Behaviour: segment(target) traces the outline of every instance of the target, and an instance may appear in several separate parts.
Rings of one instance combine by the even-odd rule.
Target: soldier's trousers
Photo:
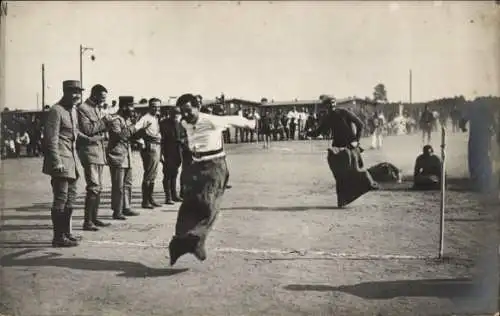
[[[143,184],[153,184],[157,176],[159,163],[160,162],[161,148],[160,144],[150,143],[147,144],[145,149],[141,150],[141,156],[143,164],[144,175],[143,176]]]
[[[177,198],[177,180],[178,172],[180,165],[180,161],[179,164],[175,163],[169,163],[163,162],[163,188],[166,195],[167,199]]]
[[[131,207],[132,183],[132,168],[126,168],[110,166],[111,180],[112,184],[111,197],[111,207],[114,214],[121,214],[125,210],[129,210]]]
[[[53,193],[53,200],[52,209],[54,210],[61,211],[65,209],[72,209],[76,200],[77,194],[77,179],[73,179],[57,177],[52,177],[51,182],[52,189]]]
[[[100,201],[100,195],[102,188],[102,177],[103,173],[104,165],[92,164],[87,164],[83,166],[86,183],[86,197],[85,201],[84,222],[88,223],[97,220],[97,215],[99,207]]]

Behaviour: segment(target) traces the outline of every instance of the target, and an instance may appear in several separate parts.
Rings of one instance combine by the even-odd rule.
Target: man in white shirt
[[[371,148],[374,149],[381,149],[383,140],[383,133],[384,127],[386,123],[385,117],[381,111],[376,110],[371,119],[372,131],[372,143]]]
[[[295,137],[296,125],[298,122],[299,117],[299,113],[294,106],[292,110],[288,112],[287,116],[289,125],[289,139],[292,139],[292,141]]]
[[[257,109],[253,108],[251,113],[252,117],[256,122],[256,127],[255,131],[257,140],[257,143],[259,140],[259,127],[258,129],[259,123],[261,118],[259,114],[256,110]]]
[[[158,170],[161,153],[161,136],[158,118],[160,114],[159,109],[161,102],[158,98],[151,98],[149,101],[149,105],[148,112],[138,120],[135,126],[135,130],[142,130],[141,137],[144,143],[141,149],[141,156],[144,168],[144,174],[142,184],[142,208],[150,209],[161,206],[153,200],[154,185]]]
[[[298,123],[297,127],[299,138],[299,139],[303,139],[302,135],[304,134],[305,123],[306,123],[308,116],[304,109],[302,109],[300,113],[299,111],[298,118]]]
[[[176,106],[180,108],[183,118],[182,124],[186,131],[189,146],[192,153],[193,161],[185,172],[185,179],[184,198],[179,210],[176,224],[175,233],[169,245],[170,264],[174,265],[178,258],[187,253],[193,253],[198,260],[202,261],[206,259],[205,242],[207,235],[210,231],[217,216],[221,200],[229,177],[222,140],[222,133],[228,125],[240,128],[255,128],[255,121],[238,116],[216,116],[200,112],[200,105],[196,97],[191,94],[185,94],[178,98]]]

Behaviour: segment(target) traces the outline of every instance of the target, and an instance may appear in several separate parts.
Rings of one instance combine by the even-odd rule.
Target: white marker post
[[[440,213],[440,231],[439,254],[439,259],[443,259],[444,247],[444,237],[445,211],[445,207],[446,175],[445,153],[446,131],[445,126],[441,126],[441,161],[442,159],[441,166],[441,185],[440,192],[441,190]]]

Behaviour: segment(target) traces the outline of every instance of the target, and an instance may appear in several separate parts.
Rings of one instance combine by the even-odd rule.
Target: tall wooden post
[[[412,71],[410,68],[409,73],[409,103],[412,104]]]
[[[441,138],[441,157],[442,161],[441,166],[441,186],[440,191],[441,189],[440,214],[440,223],[439,258],[443,260],[444,252],[445,219],[445,215],[446,183],[446,165],[445,161],[446,155],[445,157],[446,137],[446,130],[443,125],[441,128],[442,137]]]
[[[44,109],[45,105],[45,68],[43,63],[42,65],[42,110]]]

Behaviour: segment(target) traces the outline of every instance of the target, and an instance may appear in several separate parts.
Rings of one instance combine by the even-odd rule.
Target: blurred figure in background
[[[177,193],[177,178],[182,161],[182,137],[181,114],[179,107],[175,107],[168,112],[169,116],[160,122],[160,129],[162,136],[163,187],[165,195],[165,204],[171,205],[175,202],[181,202],[182,200]]]
[[[427,135],[427,144],[430,144],[432,131],[434,124],[434,117],[433,113],[429,110],[427,105],[426,104],[424,110],[422,113],[420,119],[420,127],[422,131],[422,143],[425,144],[425,138]]]

